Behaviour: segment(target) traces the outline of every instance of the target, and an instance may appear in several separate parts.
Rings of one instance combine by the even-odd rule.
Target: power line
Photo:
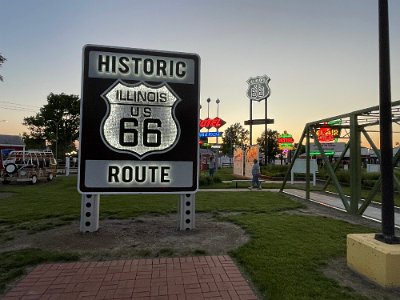
[[[0,99],[0,103],[10,104],[12,105],[21,106],[23,107],[28,106],[36,108],[40,108],[39,106],[26,104],[21,104],[9,101],[1,101]]]
[[[25,104],[24,105],[8,101],[0,101],[0,108],[8,110],[21,111],[33,112],[37,112],[40,108],[37,106]]]

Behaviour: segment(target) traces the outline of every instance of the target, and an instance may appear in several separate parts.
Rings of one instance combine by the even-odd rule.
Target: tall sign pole
[[[252,127],[253,123],[252,112],[252,101],[256,101],[261,102],[259,101],[265,100],[265,149],[265,164],[268,160],[268,150],[267,127],[268,122],[267,115],[267,99],[270,95],[270,88],[268,84],[271,79],[266,75],[263,76],[251,77],[246,81],[249,85],[247,92],[247,95],[250,100],[250,118],[249,122],[250,128],[250,144],[252,144]]]
[[[83,50],[83,63],[80,138],[80,151],[78,181],[78,191],[82,194],[81,231],[96,231],[98,227],[99,202],[101,194],[162,194],[167,193],[180,194],[181,205],[179,209],[181,219],[179,227],[183,230],[194,228],[194,196],[198,188],[198,157],[199,107],[200,57],[196,54],[155,50],[137,49],[96,45],[86,45]]]
[[[265,164],[268,164],[268,133],[268,123],[266,120],[264,129],[265,131],[265,151]],[[265,117],[267,120],[267,102],[265,99]]]
[[[252,121],[250,124],[250,140],[249,142],[251,146],[252,144],[252,125],[253,127]],[[250,100],[250,119],[251,121],[253,120],[252,113],[252,100]]]
[[[380,100],[379,99],[380,113],[380,134],[381,156],[381,175],[382,181],[381,185],[382,209],[382,233],[376,235],[376,239],[389,244],[400,243],[400,239],[395,236],[394,215],[393,173],[392,126],[391,90],[390,79],[390,58],[389,35],[388,4],[388,0],[379,0],[379,70],[380,68],[379,78]]]

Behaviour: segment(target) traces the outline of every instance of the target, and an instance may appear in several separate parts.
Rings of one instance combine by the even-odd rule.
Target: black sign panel
[[[199,88],[200,58],[194,54],[87,45],[83,50],[83,61],[79,171],[78,190],[82,193],[113,194],[124,193],[128,194],[143,193],[185,193],[197,191],[198,185]]]
[[[248,120],[244,121],[244,124],[247,125],[255,125],[270,124],[274,124],[274,119],[270,119],[266,118],[268,119],[258,119]]]

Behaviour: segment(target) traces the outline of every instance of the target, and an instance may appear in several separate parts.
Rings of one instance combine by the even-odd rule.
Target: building
[[[12,150],[24,151],[25,149],[25,145],[21,137],[17,135],[0,135],[0,168],[3,168],[3,160],[8,156],[9,152],[14,151]]]

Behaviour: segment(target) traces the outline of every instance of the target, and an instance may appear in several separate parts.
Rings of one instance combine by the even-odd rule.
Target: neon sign
[[[321,126],[316,132],[318,139],[318,141],[323,143],[332,142],[337,142],[337,141],[340,136],[340,128],[336,128],[331,126],[332,125],[340,125],[342,121],[341,119],[337,120],[336,120],[328,122],[324,122]]]
[[[279,149],[282,150],[291,150],[295,147],[293,146],[294,140],[291,134],[288,134],[285,130],[284,133],[279,135],[278,140]]]
[[[204,128],[208,129],[213,128],[213,127],[218,129],[219,128],[226,124],[226,122],[220,118],[218,117],[217,117],[213,119],[207,118],[203,120],[200,120],[200,129]]]
[[[293,143],[294,141],[294,140],[291,135],[287,134],[288,135],[280,135],[280,137],[278,139],[278,143],[282,144],[289,143]]]
[[[200,139],[202,137],[221,137],[223,133],[221,132],[200,132],[199,135]]]

